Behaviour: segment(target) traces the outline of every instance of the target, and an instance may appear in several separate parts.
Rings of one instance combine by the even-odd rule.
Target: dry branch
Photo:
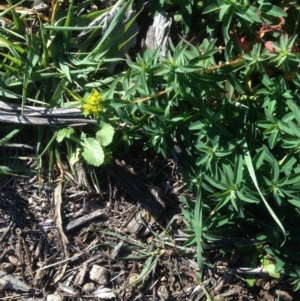
[[[81,118],[83,114],[79,108],[64,109],[58,108],[52,108],[50,109],[32,106],[24,106],[24,107],[14,104],[0,101],[0,122],[24,124],[34,125],[63,126],[61,125],[77,126],[89,124],[96,124],[95,120]]]

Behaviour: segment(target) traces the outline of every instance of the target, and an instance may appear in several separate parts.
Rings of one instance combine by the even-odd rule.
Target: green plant
[[[109,144],[110,144],[113,138],[114,130],[112,126],[108,124],[103,124],[102,128],[96,132],[96,138],[89,138],[83,133],[81,133],[81,137],[77,138],[74,134],[75,131],[71,128],[66,128],[61,130],[56,133],[56,139],[59,143],[66,139],[73,141],[78,146],[80,150],[76,148],[71,152],[69,152],[71,163],[73,166],[80,159],[77,155],[81,154],[85,161],[89,164],[95,166],[99,166],[103,164],[105,159],[105,151],[103,148]],[[106,158],[106,163],[109,163],[109,159]]]
[[[90,4],[89,0],[78,4],[71,0],[70,6],[66,7],[54,0],[52,10],[53,14],[51,24],[42,21],[48,19],[44,14],[38,14],[19,15],[19,7],[20,3],[13,5],[9,2],[10,7],[2,13],[2,17],[11,15],[13,22],[6,27],[1,27],[0,46],[0,55],[2,59],[0,66],[1,73],[0,94],[4,101],[21,103],[22,107],[26,104],[32,104],[38,108],[64,108],[81,107],[85,116],[92,114],[93,118],[97,118],[100,109],[101,95],[96,89],[97,85],[96,81],[107,72],[102,71],[101,67],[106,61],[105,56],[110,48],[116,47],[119,35],[123,34],[119,32],[109,39],[107,37],[117,25],[117,20],[125,14],[132,1],[122,5],[125,1],[120,1],[115,5],[121,8],[108,28],[105,35],[98,37],[102,26],[102,22],[95,26],[85,26],[96,18],[103,18],[109,9],[87,13],[86,9]],[[109,161],[109,152],[101,149],[112,141],[113,129],[104,123],[99,122],[97,127],[87,129],[85,136],[80,128],[70,130],[66,129],[60,130],[55,126],[55,122],[51,122],[54,127],[35,126],[35,139],[37,156],[42,160],[44,154],[48,153],[49,170],[53,170],[54,159],[54,143],[56,136],[60,143],[63,138],[67,138],[67,149],[71,152],[67,155],[73,158],[76,153],[74,161],[80,159],[80,154],[90,164],[98,166],[102,164],[104,160]],[[72,32],[77,33],[86,29],[92,30],[81,37],[77,35],[72,36]],[[81,14],[76,20],[71,16],[75,14]],[[81,148],[81,153],[76,152],[77,146]],[[124,30],[128,30],[130,22]],[[43,166],[42,161],[38,165]]]
[[[184,39],[174,40],[166,57],[160,57],[159,48],[152,52],[148,49],[131,60],[122,60],[126,65],[111,74],[102,69],[108,61],[121,61],[113,56],[115,49],[125,46],[118,44],[119,38],[132,25],[131,20],[117,33],[109,37],[119,20],[134,1],[118,1],[120,9],[105,34],[98,33],[103,24],[89,27],[85,24],[104,15],[109,9],[86,13],[75,20],[71,16],[84,10],[90,1],[77,4],[73,1],[67,9],[58,9],[51,25],[28,18],[30,25],[27,29],[12,5],[5,13],[12,13],[14,23],[8,28],[1,28],[1,96],[7,100],[19,102],[24,105],[25,101],[46,107],[80,107],[85,116],[94,118],[97,123],[78,130],[70,129],[36,129],[37,153],[41,155],[41,137],[46,130],[47,143],[66,139],[70,157],[77,159],[79,152],[89,164],[100,166],[105,160],[105,152],[128,151],[137,140],[143,141],[144,150],[152,149],[165,157],[173,155],[175,143],[179,145],[184,164],[181,171],[195,196],[194,201],[185,198],[184,216],[190,238],[185,244],[195,244],[198,250],[197,257],[201,277],[204,265],[202,257],[203,242],[225,236],[246,236],[269,242],[271,246],[265,250],[275,258],[275,272],[287,274],[295,284],[295,289],[299,289],[299,252],[298,225],[300,201],[299,189],[300,107],[299,44],[298,35],[299,5],[283,1],[260,0],[256,2],[244,1],[187,1],[186,7],[178,2],[154,1],[153,14],[157,13],[156,8],[161,7],[179,10],[184,33],[188,36],[196,35],[198,26],[205,24],[207,29],[199,33],[200,42],[194,45]],[[93,31],[79,36],[75,32],[89,29]],[[34,21],[38,22],[39,30],[33,33]],[[157,263],[152,256],[147,267]]]
[[[174,141],[178,141],[184,155],[184,164],[183,172],[197,195],[200,190],[202,194],[196,200],[196,205],[190,208],[191,215],[189,219],[190,231],[194,233],[194,239],[189,241],[199,244],[199,235],[208,238],[215,232],[219,235],[246,231],[241,225],[238,231],[235,226],[243,221],[253,228],[252,236],[265,234],[276,250],[282,245],[284,250],[288,250],[291,233],[288,229],[294,223],[286,216],[299,205],[299,195],[297,190],[299,178],[297,153],[298,141],[298,126],[292,120],[297,115],[299,98],[296,92],[299,84],[296,75],[300,61],[296,49],[296,36],[288,37],[288,33],[278,27],[269,27],[265,24],[288,16],[288,10],[280,8],[267,1],[261,1],[255,6],[239,1],[219,2],[203,8],[204,13],[213,15],[218,12],[220,25],[224,40],[224,58],[226,63],[216,64],[215,59],[218,49],[206,39],[197,47],[180,42],[172,47],[166,58],[159,58],[157,49],[153,54],[148,50],[134,62],[128,62],[128,70],[118,76],[111,88],[111,100],[107,107],[114,111],[113,116],[121,122],[125,122],[129,127],[118,129],[116,134],[127,147],[136,139],[146,139],[144,150],[151,148],[165,156],[170,156],[174,146]],[[275,50],[269,48],[267,42],[271,40]],[[200,256],[198,256],[199,267],[203,267]],[[200,174],[204,178],[198,181]],[[276,273],[280,270],[277,264]],[[197,247],[201,253],[201,245]],[[123,97],[118,100],[120,93]]]

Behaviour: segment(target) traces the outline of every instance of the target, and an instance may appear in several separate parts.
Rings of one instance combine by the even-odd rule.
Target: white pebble
[[[47,294],[47,299],[45,300],[50,301],[64,301],[65,299],[65,297],[57,294],[49,294],[48,296]]]
[[[101,285],[106,285],[108,282],[108,271],[104,268],[100,266],[95,264],[96,265],[93,265],[91,270],[90,273],[90,279],[96,282]]]

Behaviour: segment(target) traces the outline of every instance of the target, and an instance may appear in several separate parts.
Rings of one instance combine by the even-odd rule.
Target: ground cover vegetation
[[[164,234],[155,236],[164,245],[160,249],[142,253],[147,262],[136,282],[142,282],[154,270],[163,254],[171,243],[167,238],[173,223],[180,222],[186,239],[176,249],[197,262],[196,282],[205,290],[203,283],[205,270],[212,267],[203,258],[208,243],[226,239],[245,256],[242,265],[249,268],[263,268],[272,277],[290,285],[296,292],[300,287],[300,246],[299,229],[300,207],[300,114],[299,35],[300,4],[296,1],[273,0],[167,1],[161,0],[145,1],[51,1],[45,10],[39,10],[26,1],[8,1],[0,5],[0,62],[1,174],[3,187],[9,177],[36,174],[40,188],[47,182],[54,186],[60,181],[65,182],[63,162],[67,157],[71,167],[70,174],[76,174],[76,164],[85,164],[94,190],[101,191],[97,173],[104,170],[119,156],[138,151],[150,152],[155,156],[176,161],[180,172],[191,193],[180,196],[180,211],[168,221]],[[156,15],[162,11],[167,12],[172,21],[168,38],[168,51],[164,57],[160,47],[152,50],[144,46],[145,33]],[[34,152],[35,168],[28,168],[26,150]],[[249,287],[254,285],[256,276],[245,274],[242,278]],[[109,236],[121,238],[119,233],[105,232]],[[130,31],[136,23],[140,28],[136,33]],[[130,49],[126,46],[133,40],[137,41]],[[113,15],[109,23],[106,18],[109,12]],[[136,13],[126,19],[130,10]],[[205,299],[213,300],[206,291]]]

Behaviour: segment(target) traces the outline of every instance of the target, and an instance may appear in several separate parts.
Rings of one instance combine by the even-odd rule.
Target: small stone
[[[92,293],[96,290],[96,286],[95,284],[91,282],[92,283],[87,283],[83,286],[82,290],[86,293]]]
[[[48,296],[47,294],[47,299],[45,300],[50,301],[64,301],[65,299],[65,297],[58,294],[49,294]]]
[[[224,299],[225,301],[224,296],[220,295],[216,295],[218,296],[215,296],[213,300],[216,301],[224,301]]]
[[[100,266],[95,264],[96,265],[93,265],[91,270],[90,273],[90,279],[96,282],[101,285],[106,285],[108,282],[108,271],[104,268]]]
[[[169,293],[167,287],[163,285],[161,285],[158,289],[157,293],[159,297],[163,300],[165,300],[169,299]]]
[[[124,287],[125,291],[126,299],[128,299],[130,295],[131,295],[133,291],[137,290],[137,287],[139,287],[139,283],[138,282],[140,275],[136,273],[132,273],[128,278],[128,282],[124,284],[126,285]]]
[[[131,285],[135,286],[138,279],[140,275],[136,273],[134,273],[130,275],[128,279],[128,283]]]

